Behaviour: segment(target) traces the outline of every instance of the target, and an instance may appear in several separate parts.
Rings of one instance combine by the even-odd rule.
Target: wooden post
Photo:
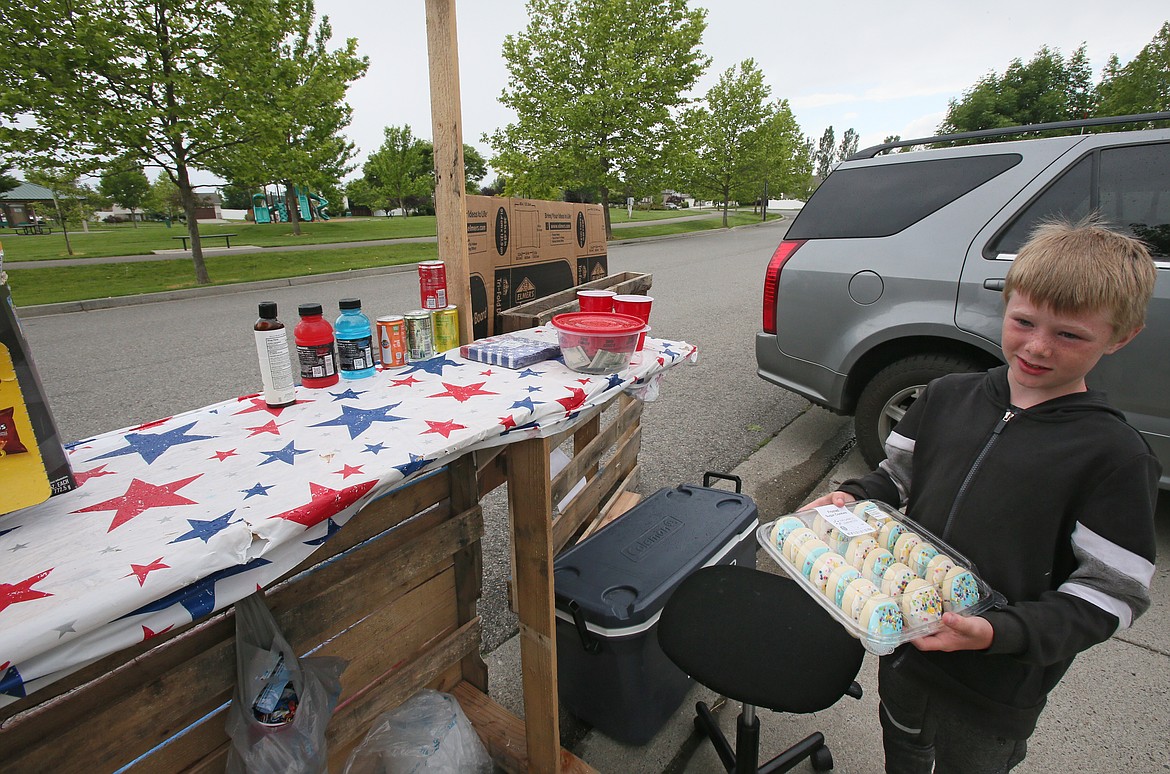
[[[508,476],[509,498],[513,505],[513,538],[515,546],[514,589],[515,604],[520,626],[521,659],[529,771],[544,774],[554,774],[558,771],[560,751],[554,596],[549,447],[546,439],[536,438],[518,442],[508,447]]]
[[[428,42],[434,164],[436,181],[435,202],[437,219],[438,257],[446,263],[448,302],[459,307],[460,343],[472,342],[472,321],[469,262],[466,233],[465,177],[461,117],[455,0],[426,0],[426,19]]]

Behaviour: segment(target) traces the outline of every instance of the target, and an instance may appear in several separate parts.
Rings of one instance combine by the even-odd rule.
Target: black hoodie
[[[1074,393],[1022,410],[1010,405],[1006,365],[982,374],[958,374],[934,380],[915,402],[887,441],[888,459],[874,472],[841,485],[842,491],[903,507],[906,514],[972,561],[979,575],[1007,601],[982,615],[993,624],[994,642],[986,652],[922,653],[909,644],[887,658],[941,690],[932,693],[966,704],[1007,737],[1022,739],[1031,734],[1049,692],[1065,673],[1075,655],[1126,627],[1148,608],[1155,556],[1154,513],[1161,467],[1143,439],[1097,391]]]

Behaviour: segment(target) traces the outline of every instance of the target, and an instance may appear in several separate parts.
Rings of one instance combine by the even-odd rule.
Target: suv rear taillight
[[[776,307],[780,274],[784,264],[806,240],[784,240],[779,244],[772,257],[767,268],[765,279],[763,297],[763,332],[770,334],[776,334]]]

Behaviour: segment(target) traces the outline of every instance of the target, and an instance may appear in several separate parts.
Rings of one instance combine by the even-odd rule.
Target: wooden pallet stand
[[[363,740],[374,720],[424,687],[455,693],[497,764],[506,771],[593,771],[550,739],[540,741],[540,760],[529,760],[531,730],[487,696],[487,671],[480,654],[480,621],[474,609],[481,592],[483,516],[478,502],[481,478],[489,487],[502,478],[499,460],[477,469],[470,454],[368,505],[316,553],[269,588],[265,597],[287,639],[299,653],[340,656],[350,661],[342,677],[343,692],[327,731],[330,770],[341,771],[352,749]],[[203,621],[154,637],[137,647],[111,655],[22,700],[0,708],[0,759],[6,772],[134,771],[224,771],[229,742],[223,727],[235,680],[235,620],[230,608]]]

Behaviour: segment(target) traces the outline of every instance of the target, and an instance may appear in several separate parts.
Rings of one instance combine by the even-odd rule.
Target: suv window
[[[1076,221],[1094,211],[1099,212],[1104,220],[1146,241],[1156,256],[1170,256],[1170,144],[1160,143],[1103,149],[1080,160],[1030,203],[990,245],[985,257],[1016,253],[1038,223],[1048,218],[1059,217]],[[1094,165],[1098,165],[1096,187],[1093,182]]]
[[[788,239],[852,238],[883,237],[898,233],[1016,165],[1022,160],[1019,154],[1010,153],[877,165],[833,171],[821,184],[810,201],[815,206],[806,206],[789,229]]]

